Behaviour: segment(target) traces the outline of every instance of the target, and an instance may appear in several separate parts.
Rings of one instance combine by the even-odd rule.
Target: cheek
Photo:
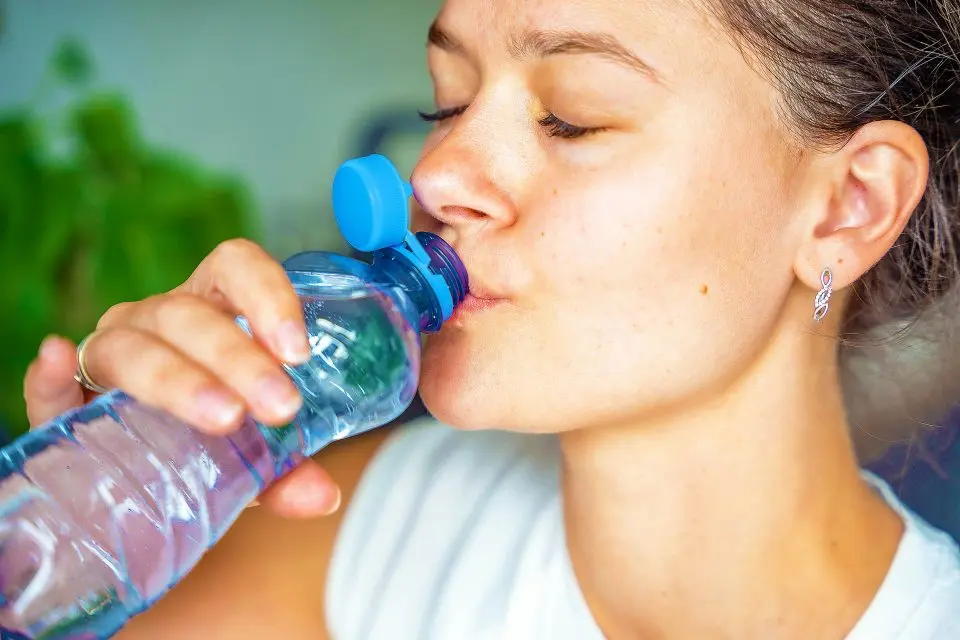
[[[561,361],[580,360],[581,370],[570,375],[569,387],[586,384],[593,395],[625,410],[673,400],[733,376],[764,347],[793,279],[791,254],[783,229],[782,204],[775,193],[732,188],[723,179],[698,169],[666,175],[661,171],[633,167],[629,175],[614,176],[588,190],[558,192],[548,220],[544,218],[539,240],[544,269],[538,274],[546,292],[539,300],[536,326],[549,345],[540,352],[558,354],[544,368],[559,385],[565,376]],[[583,375],[582,364],[589,362],[590,376]]]
[[[425,356],[422,392],[427,405],[439,419],[463,428],[499,427],[527,431],[557,431],[631,419],[722,384],[756,353],[775,321],[774,300],[763,300],[763,290],[776,292],[789,286],[790,274],[779,278],[757,276],[749,261],[763,262],[764,233],[717,220],[721,212],[701,208],[701,214],[664,214],[677,210],[652,206],[665,201],[649,191],[647,200],[610,197],[608,202],[559,191],[547,224],[525,226],[516,247],[526,246],[523,256],[538,265],[527,294],[515,306],[446,330],[429,341]],[[590,215],[586,203],[604,206]]]
[[[613,175],[579,189],[557,190],[542,200],[548,205],[524,221],[529,238],[522,243],[535,252],[539,289],[545,298],[568,299],[572,297],[621,298],[621,304],[650,315],[694,305],[734,303],[755,298],[758,288],[750,285],[767,276],[780,283],[791,266],[786,257],[778,202],[764,194],[729,188],[721,176],[668,174],[635,168],[626,175]]]
[[[730,382],[762,349],[772,332],[793,279],[791,248],[784,230],[789,206],[784,202],[775,176],[759,162],[747,166],[732,154],[706,162],[693,145],[662,151],[654,159],[639,156],[593,171],[580,169],[575,175],[543,175],[540,183],[557,186],[532,195],[520,205],[525,214],[510,232],[489,242],[530,268],[530,279],[514,307],[442,333],[427,351],[424,369],[424,399],[437,416],[457,426],[553,431],[635,419],[647,413],[681,403]]]

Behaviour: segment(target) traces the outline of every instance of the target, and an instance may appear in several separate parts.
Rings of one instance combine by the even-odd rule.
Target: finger
[[[110,327],[99,330],[87,339],[85,365],[90,377],[100,385],[121,389],[144,403],[160,408],[203,431],[213,434],[222,434],[234,431],[246,411],[243,401],[209,371],[154,334],[129,327]]]
[[[296,387],[278,362],[235,323],[234,319],[202,299],[192,294],[168,294],[143,303],[125,319],[128,326],[153,333],[208,370],[244,400],[254,418],[267,424],[280,425],[287,423],[296,415],[302,404],[302,399]]]
[[[340,507],[341,495],[340,490],[329,475],[318,463],[308,458],[303,463],[261,495],[258,500],[259,504],[279,515],[292,518],[310,518],[328,515],[335,512]]]
[[[215,300],[225,300],[233,310],[248,320],[255,336],[267,346],[277,359],[292,365],[304,364],[310,355],[301,304],[284,269],[258,245],[246,240],[232,240],[223,243],[205,259],[187,282],[178,289]]]
[[[39,426],[67,411],[84,403],[83,389],[74,379],[76,368],[76,347],[70,340],[56,336],[49,336],[42,342],[37,357],[29,367],[24,382],[24,398],[26,402],[29,424],[33,427]]]

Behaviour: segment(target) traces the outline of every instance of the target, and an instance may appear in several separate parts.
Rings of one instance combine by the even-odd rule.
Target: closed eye
[[[554,114],[550,113],[539,120],[539,124],[547,130],[548,136],[566,139],[574,139],[583,137],[601,131],[601,128],[582,127],[565,122]]]
[[[577,139],[601,131],[601,128],[577,126],[564,121],[551,112],[537,121],[546,131],[549,136],[565,139]],[[460,116],[467,110],[468,105],[440,109],[434,112],[418,112],[421,119],[431,123],[439,123]]]
[[[428,122],[435,123],[444,121],[463,114],[467,110],[467,105],[444,109],[440,109],[434,112],[428,112],[418,111],[419,116],[423,121]]]

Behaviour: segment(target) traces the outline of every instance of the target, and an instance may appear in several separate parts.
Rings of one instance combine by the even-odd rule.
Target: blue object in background
[[[425,135],[430,129],[430,125],[417,115],[415,109],[398,105],[394,107],[388,107],[376,115],[372,116],[361,126],[352,155],[356,158],[375,154],[383,154],[390,141],[406,135]]]
[[[934,526],[945,531],[960,543],[960,407],[956,407],[942,422],[939,427],[928,431],[908,443],[895,445],[882,459],[871,465],[870,469],[886,480],[905,504]]]

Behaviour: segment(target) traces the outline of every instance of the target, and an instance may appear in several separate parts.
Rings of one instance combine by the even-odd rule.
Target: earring
[[[832,283],[833,285],[833,277],[832,272],[829,267],[823,269],[820,280],[822,287],[816,295],[814,302],[815,309],[813,315],[813,320],[818,323],[822,321],[829,309],[829,302],[833,292]]]

